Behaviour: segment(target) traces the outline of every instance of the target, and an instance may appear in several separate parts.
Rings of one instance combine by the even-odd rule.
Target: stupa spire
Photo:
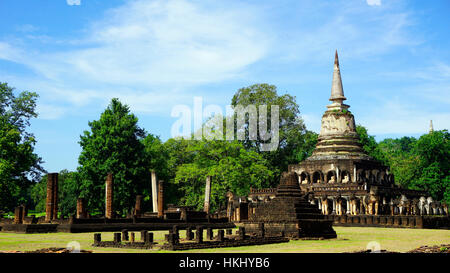
[[[331,96],[329,100],[334,102],[335,103],[343,104],[341,103],[346,99],[344,95],[341,77],[340,72],[338,56],[337,49],[335,53],[334,70],[333,75],[331,92]]]
[[[435,132],[434,131],[433,124],[432,120],[430,120],[429,133]]]

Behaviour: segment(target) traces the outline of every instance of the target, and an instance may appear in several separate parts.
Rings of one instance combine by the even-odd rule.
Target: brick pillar
[[[265,230],[264,223],[259,223],[258,226],[259,232],[261,237],[265,237]]]
[[[152,197],[153,212],[158,212],[158,197],[157,180],[157,176],[155,171],[152,171],[151,173]]]
[[[164,195],[163,180],[159,180],[158,187],[158,217],[162,218],[164,215]]]
[[[170,244],[178,244],[179,242],[179,227],[176,225],[174,225],[171,232],[169,233],[168,240]]]
[[[58,212],[57,203],[58,177],[58,173],[48,173],[47,176],[47,191],[46,208],[46,212],[45,221],[50,221],[57,218],[57,210]]]
[[[145,241],[146,237],[147,237],[148,231],[141,231],[141,240],[144,241]]]
[[[149,232],[146,232],[145,235],[144,240],[143,240],[145,245],[148,245],[153,243],[154,238],[153,233]]]
[[[105,203],[106,201],[105,208],[105,218],[109,219],[113,218],[113,175],[110,173],[108,173],[106,181],[105,192]]]
[[[25,217],[29,216],[28,215],[28,208],[24,205],[20,206],[23,208],[22,211],[22,220],[25,220]]]
[[[245,238],[245,228],[243,227],[239,227],[239,238],[240,240],[244,240]]]
[[[77,203],[76,218],[78,219],[83,218],[87,218],[87,215],[85,205],[85,199],[83,198],[79,198],[77,199]]]
[[[128,230],[123,230],[121,231],[122,233],[122,240],[125,241],[129,241],[129,237]]]
[[[135,206],[135,210],[134,213],[136,217],[141,217],[142,208],[141,210],[143,197],[142,195],[137,195],[136,198]]]
[[[197,243],[202,243],[203,241],[203,227],[201,226],[197,226],[196,229],[196,237],[195,239]]]
[[[208,240],[213,240],[213,229],[211,228],[207,228],[207,235],[206,235]]]
[[[15,211],[14,224],[22,224],[23,222],[23,207],[21,206],[17,206],[19,207],[15,207]]]
[[[130,234],[130,242],[133,243],[135,242],[135,234],[136,233],[132,232]]]
[[[221,242],[223,242],[225,239],[224,234],[224,230],[220,229],[222,230],[218,230],[217,240]]]
[[[120,244],[121,242],[121,233],[114,233],[114,243]]]
[[[55,180],[53,184],[53,203],[54,201],[53,210],[53,220],[56,219],[58,219],[58,200],[59,202],[58,193],[58,173],[56,173]]]
[[[100,242],[101,244],[101,233],[95,233],[94,236],[94,246],[99,245]]]
[[[194,235],[192,231],[192,229],[189,225],[187,228],[186,226],[186,240],[192,240],[194,239]]]
[[[209,214],[210,207],[210,203],[211,187],[211,177],[209,176],[206,177],[205,193],[204,210],[205,212]]]

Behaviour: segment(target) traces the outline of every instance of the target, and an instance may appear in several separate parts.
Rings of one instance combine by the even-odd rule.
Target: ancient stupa
[[[249,206],[249,219],[244,225],[249,232],[256,231],[263,222],[265,235],[276,236],[282,235],[293,238],[336,238],[337,236],[332,227],[332,220],[326,220],[324,216],[318,208],[310,203],[306,195],[301,191],[298,181],[298,176],[294,172],[289,173],[283,173],[280,183],[276,190],[275,198],[266,202],[251,203]]]
[[[340,72],[338,56],[336,51],[334,64],[334,68],[331,91],[331,95],[329,99],[332,103],[327,106],[327,110],[322,117],[321,128],[317,145],[311,157],[306,160],[311,161],[329,159],[356,159],[369,160],[371,159],[364,151],[359,143],[359,138],[356,129],[354,115],[348,110],[350,106],[343,103],[346,99],[344,94],[341,76]]]
[[[344,103],[345,99],[337,50],[335,54],[333,77],[331,88],[331,95],[329,99],[332,103],[327,105],[327,109],[322,117],[321,128],[316,147],[311,156],[299,164],[291,165],[287,170],[298,173],[300,186],[302,190],[310,193],[311,202],[317,205],[324,214],[363,214],[376,215],[388,212],[391,203],[402,195],[412,198],[418,198],[422,193],[398,188],[394,183],[394,176],[389,172],[389,168],[371,157],[365,152],[359,141],[359,137],[356,131],[354,115],[348,110],[350,106]]]
[[[332,234],[331,226],[316,214],[318,209],[328,219],[341,219],[342,215],[352,216],[367,215],[423,215],[432,202],[427,192],[402,188],[394,183],[394,177],[389,168],[367,154],[360,143],[359,135],[356,130],[354,115],[349,111],[350,106],[344,103],[345,99],[337,50],[335,54],[330,101],[331,101],[322,117],[321,128],[317,143],[312,155],[302,162],[288,166],[288,175],[282,179],[278,188],[258,189],[252,189],[247,197],[234,197],[231,193],[227,210],[229,216],[232,221],[242,222],[250,228],[255,229],[255,223],[262,222],[275,233],[283,230],[292,235],[305,236],[305,234]],[[431,210],[428,210],[426,214],[437,214]],[[359,224],[360,218],[356,217],[354,221]],[[435,211],[441,211],[437,203]],[[430,122],[430,131],[433,131],[432,122]]]

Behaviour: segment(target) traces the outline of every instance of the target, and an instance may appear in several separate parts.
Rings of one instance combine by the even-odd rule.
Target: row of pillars
[[[58,173],[48,173],[47,187],[46,212],[45,220],[49,221],[57,219],[58,215]],[[162,180],[157,181],[156,171],[151,173],[152,193],[152,198],[153,212],[157,212],[159,217],[163,217],[164,213],[164,181]],[[114,195],[114,190],[113,175],[109,172],[106,179],[105,192],[105,218],[110,219],[114,217],[114,209],[113,205]],[[206,179],[204,210],[205,212],[209,213],[210,209],[211,181],[211,177],[209,175]],[[87,214],[85,200],[82,198],[77,198],[77,207],[76,218],[86,218]],[[141,207],[143,198],[141,194],[136,197],[135,213],[138,217],[142,214]]]
[[[152,189],[152,198],[153,212],[158,212],[158,217],[162,218],[164,215],[164,180],[159,180],[157,185],[156,181],[157,179],[156,172],[153,171],[151,175]],[[114,217],[113,202],[113,174],[109,173],[106,180],[105,195],[105,218],[110,219]],[[142,213],[141,207],[143,198],[142,194],[136,197],[135,210],[135,215],[139,217]]]

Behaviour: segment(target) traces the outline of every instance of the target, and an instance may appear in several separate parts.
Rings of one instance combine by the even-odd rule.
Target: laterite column
[[[105,197],[106,201],[105,208],[105,218],[110,219],[114,218],[113,217],[113,175],[110,173],[108,173],[106,181],[105,192]]]
[[[205,193],[204,210],[207,214],[209,214],[210,206],[210,202],[211,184],[211,177],[209,176],[206,177]]]
[[[164,215],[164,197],[163,192],[164,194],[163,183],[164,183],[163,180],[159,180],[158,187],[158,217],[162,218]]]
[[[47,176],[47,191],[46,208],[46,212],[45,221],[49,222],[50,220],[57,219],[58,205],[57,207],[58,197],[58,173],[48,173]]]

